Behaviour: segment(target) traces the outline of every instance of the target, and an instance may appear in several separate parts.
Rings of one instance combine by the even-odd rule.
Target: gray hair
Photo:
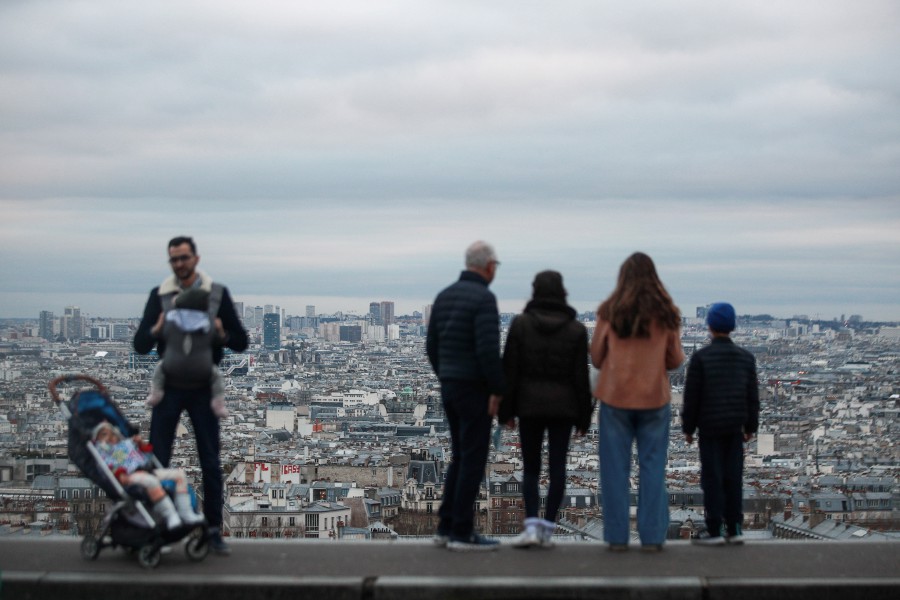
[[[465,256],[465,266],[468,268],[486,268],[489,263],[493,261],[497,261],[496,253],[491,245],[483,241],[476,241],[467,248]]]

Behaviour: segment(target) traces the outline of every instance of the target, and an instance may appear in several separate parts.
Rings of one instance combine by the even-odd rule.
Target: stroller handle
[[[57,385],[61,383],[64,384],[70,383],[76,381],[84,381],[93,385],[102,393],[106,393],[106,387],[98,380],[85,374],[78,374],[76,375],[65,375],[57,377],[49,382],[48,387],[54,402],[59,405],[61,401],[57,389]]]

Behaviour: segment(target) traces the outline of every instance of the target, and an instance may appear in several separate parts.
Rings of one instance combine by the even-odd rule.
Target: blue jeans
[[[489,394],[485,385],[479,382],[460,380],[443,380],[441,384],[442,399],[451,435],[452,459],[446,474],[443,497],[439,512],[440,519],[438,533],[463,540],[473,533],[475,502],[485,470],[489,449],[492,418],[488,413]]]
[[[161,402],[153,408],[151,415],[150,441],[155,455],[165,468],[169,466],[175,434],[182,412],[186,410],[193,426],[203,481],[203,496],[204,514],[210,527],[221,527],[223,519],[223,476],[220,459],[220,434],[219,421],[213,412],[211,406],[211,388],[192,390],[166,388]]]
[[[638,532],[642,544],[662,544],[666,538],[669,521],[668,503],[665,478],[671,409],[668,404],[658,409],[644,410],[618,409],[601,402],[599,422],[599,447],[600,473],[605,542],[616,545],[627,544],[629,540],[629,516],[630,494],[629,478],[631,471],[632,444],[636,440],[639,465],[639,485],[637,519]]]

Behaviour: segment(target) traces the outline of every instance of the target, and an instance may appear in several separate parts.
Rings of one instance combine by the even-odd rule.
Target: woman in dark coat
[[[589,427],[592,408],[588,364],[588,338],[586,329],[576,318],[576,311],[566,304],[566,295],[561,274],[555,271],[544,271],[537,274],[533,283],[533,298],[510,326],[503,358],[507,387],[499,412],[499,421],[510,424],[517,416],[524,466],[523,491],[526,513],[523,532],[514,542],[515,547],[550,546],[556,518],[564,494],[566,457],[572,428],[583,434]],[[544,519],[539,518],[539,498],[538,487],[541,465],[541,451],[545,430],[548,434],[550,483]]]

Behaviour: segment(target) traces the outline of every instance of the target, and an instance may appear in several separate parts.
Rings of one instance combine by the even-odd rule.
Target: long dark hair
[[[635,252],[621,265],[615,290],[611,294],[598,308],[599,317],[609,322],[614,332],[621,338],[649,338],[651,325],[654,321],[664,328],[676,330],[680,325],[681,319],[680,312],[658,276],[652,258],[641,252]]]

